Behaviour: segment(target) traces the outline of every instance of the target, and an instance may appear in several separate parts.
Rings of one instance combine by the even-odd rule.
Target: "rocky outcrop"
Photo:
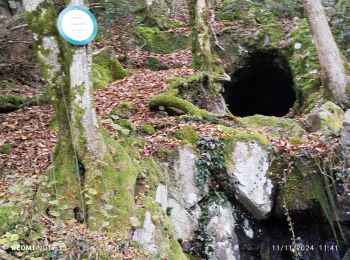
[[[183,249],[186,251],[190,251],[190,243],[195,237],[195,232],[198,228],[198,218],[200,211],[198,204],[208,190],[208,187],[204,187],[200,190],[196,185],[195,181],[196,161],[197,156],[194,150],[189,146],[180,149],[178,153],[178,157],[172,165],[166,165],[166,185],[159,185],[156,192],[156,201],[168,214],[173,224],[177,236],[182,242]]]
[[[229,190],[233,190],[236,197],[258,220],[266,219],[269,215],[273,206],[273,198],[274,186],[272,182],[268,177],[268,167],[269,169],[268,152],[263,147],[256,142],[242,142],[240,141],[236,143],[231,156],[232,160],[227,167],[227,185]]]

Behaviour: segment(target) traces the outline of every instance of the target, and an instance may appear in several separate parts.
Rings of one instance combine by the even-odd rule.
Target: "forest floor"
[[[182,77],[193,75],[196,71],[190,68],[191,64],[191,53],[189,49],[163,55],[150,53],[139,50],[129,49],[127,53],[128,58],[138,64],[137,68],[132,70],[132,74],[95,91],[94,96],[96,107],[100,122],[104,127],[112,132],[114,131],[109,114],[120,102],[126,101],[136,107],[136,111],[128,120],[138,127],[146,123],[156,127],[157,131],[153,134],[149,134],[138,132],[138,136],[145,140],[144,145],[140,150],[141,156],[148,156],[153,154],[157,147],[172,149],[180,145],[180,141],[171,134],[185,124],[193,125],[200,136],[211,136],[219,138],[224,134],[219,125],[208,122],[182,122],[175,116],[167,116],[160,112],[151,111],[148,104],[149,100],[158,93],[167,89],[167,79],[175,76]],[[33,198],[25,196],[26,189],[16,188],[16,184],[24,184],[28,189],[36,190],[41,178],[50,166],[58,135],[52,106],[48,105],[41,105],[24,108],[7,114],[0,114],[0,145],[1,149],[0,156],[0,204],[8,202],[14,199],[27,199],[29,206],[34,204]],[[67,241],[71,243],[78,240],[89,241],[93,244],[115,245],[115,241],[103,233],[95,233],[90,231],[81,224],[75,223],[66,223],[63,230],[56,227],[51,219],[43,215],[41,220],[46,226],[46,242],[61,241]],[[37,89],[18,83],[10,89],[0,89],[0,94],[14,94],[27,97],[36,96]],[[134,248],[122,250],[110,247],[110,256],[114,255],[126,259],[136,259],[132,257],[139,249]],[[150,57],[155,57],[168,66],[167,70],[154,71],[147,69],[146,59]],[[277,139],[271,140],[278,149],[292,152],[294,148],[287,139]],[[302,144],[324,149],[325,144],[318,141],[320,133],[315,133],[317,138],[305,137],[309,141]],[[114,44],[117,53],[122,53],[120,45]],[[21,193],[24,197],[14,198],[13,193]],[[267,136],[265,130],[258,130],[262,134]],[[114,123],[118,123],[118,119],[113,119]],[[96,47],[103,47],[104,43]]]

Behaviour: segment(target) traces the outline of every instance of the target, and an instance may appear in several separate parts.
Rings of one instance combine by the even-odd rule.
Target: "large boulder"
[[[231,156],[232,160],[227,166],[227,178],[228,188],[233,191],[236,197],[253,215],[257,220],[266,219],[269,215],[273,206],[273,200],[274,186],[268,175],[269,164],[268,155],[268,151],[256,142],[248,142],[238,141],[234,147]]]

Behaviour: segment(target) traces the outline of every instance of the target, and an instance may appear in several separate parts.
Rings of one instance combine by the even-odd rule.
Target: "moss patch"
[[[151,135],[155,133],[155,130],[153,126],[149,124],[142,124],[140,127],[140,131],[145,133],[149,135]]]
[[[286,57],[290,57],[289,64],[294,75],[294,80],[296,84],[297,97],[296,108],[301,111],[313,104],[314,103],[307,100],[316,97],[311,95],[319,90],[321,85],[320,66],[315,45],[313,44],[312,35],[310,31],[309,25],[306,19],[302,19],[295,28],[291,31],[291,42],[289,46],[283,50]]]
[[[235,158],[232,158],[232,152],[236,143],[239,141],[248,142],[254,141],[257,142],[264,147],[269,147],[271,144],[268,139],[264,136],[258,133],[254,133],[235,128],[231,128],[223,126],[220,126],[220,129],[224,131],[225,136],[224,134],[223,140],[225,144],[224,152],[225,158],[225,163],[227,164],[231,162]]]
[[[115,52],[112,46],[108,46],[93,54],[92,62],[93,60],[91,75],[92,81],[95,88],[100,88],[110,83],[114,80],[123,78],[129,75],[131,73],[127,70],[125,70],[118,60],[116,56]]]
[[[137,36],[139,43],[143,49],[154,53],[158,53],[165,54],[180,50],[185,49],[189,46],[189,37],[179,34],[168,32],[163,32],[158,29],[149,27],[143,27],[139,26],[137,29]]]
[[[122,119],[119,121],[119,125],[122,127],[127,129],[131,131],[135,131],[136,129],[136,128],[135,124],[134,124],[128,120],[126,119]]]
[[[136,112],[137,112],[137,108],[128,102],[126,101],[120,101],[117,106],[112,109],[110,113],[110,116],[118,117],[126,119],[130,117]]]
[[[13,228],[16,222],[16,214],[17,210],[16,206],[7,204],[2,204],[4,205],[0,205],[0,237],[12,228]]]
[[[244,126],[251,128],[258,129],[266,129],[272,135],[277,135],[300,136],[304,134],[305,130],[297,123],[291,119],[278,117],[258,115],[253,115],[255,116],[245,117],[240,119]]]
[[[181,140],[188,141],[188,142],[193,144],[194,143],[199,139],[199,135],[196,131],[195,127],[190,125],[186,125],[178,129],[172,134],[176,139]]]

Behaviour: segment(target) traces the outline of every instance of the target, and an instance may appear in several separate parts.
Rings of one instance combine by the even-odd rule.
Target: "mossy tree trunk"
[[[325,88],[330,95],[331,99],[338,104],[344,107],[350,107],[350,81],[349,72],[346,71],[345,62],[346,64],[345,58],[343,58],[335,41],[330,28],[320,0],[304,0],[304,8],[306,12],[317,51],[322,71],[323,84]]]
[[[45,76],[51,98],[59,123],[59,139],[53,159],[53,168],[50,172],[50,179],[55,181],[55,201],[54,205],[58,204],[57,209],[61,214],[62,219],[68,219],[75,218],[79,221],[84,221],[91,228],[110,228],[116,233],[115,227],[110,226],[110,215],[117,215],[118,208],[123,207],[123,213],[119,214],[121,218],[126,219],[123,223],[129,222],[127,207],[132,208],[134,181],[136,181],[137,171],[124,178],[117,175],[122,167],[117,164],[112,155],[116,155],[122,147],[115,145],[106,145],[106,139],[109,143],[108,136],[103,133],[99,126],[94,105],[91,96],[92,88],[89,76],[91,65],[91,58],[89,46],[73,46],[64,41],[59,35],[56,27],[57,13],[52,1],[44,0],[25,0],[24,5],[26,12],[26,19],[33,35],[34,46],[38,61]],[[124,189],[130,189],[128,194],[122,202],[118,201],[118,192],[124,192]],[[69,5],[84,5],[84,0],[71,0]],[[127,230],[128,226],[126,224],[121,228]],[[118,221],[118,217],[113,219],[114,224]],[[117,182],[122,188],[117,187]]]
[[[212,65],[212,56],[210,46],[210,39],[206,17],[207,11],[208,6],[206,0],[189,0],[188,5],[190,20],[191,31],[192,45],[192,64],[193,68],[201,70],[210,72],[213,70]]]

